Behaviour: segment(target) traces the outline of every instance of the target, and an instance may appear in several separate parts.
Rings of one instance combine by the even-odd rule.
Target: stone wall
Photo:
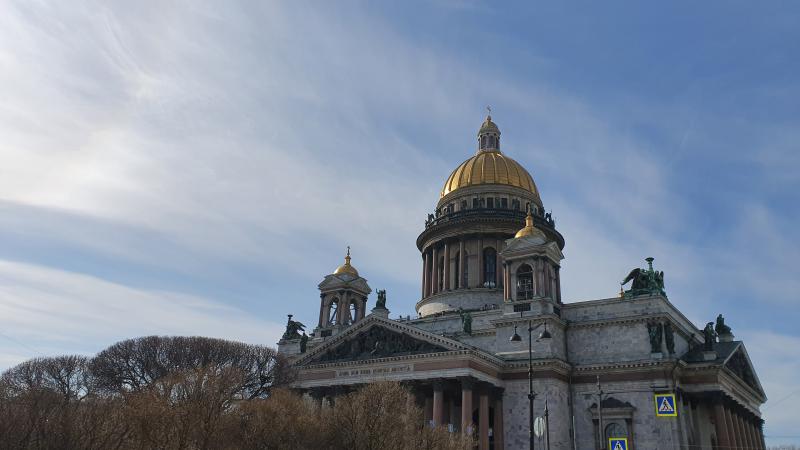
[[[550,450],[571,450],[570,431],[570,419],[568,403],[568,387],[566,383],[558,380],[534,380],[534,390],[537,394],[534,403],[534,417],[543,416],[545,407],[545,397],[547,398],[550,420]],[[503,411],[505,430],[504,438],[506,449],[521,449],[528,448],[529,436],[529,425],[528,380],[515,380],[506,382],[503,400]],[[544,441],[536,439],[536,448],[544,448]]]
[[[612,397],[622,402],[630,403],[633,407],[629,422],[619,416],[614,416],[608,409],[604,421],[604,428],[614,421],[626,427],[631,450],[652,450],[680,448],[679,418],[656,418],[655,413],[653,384],[666,385],[666,380],[655,380],[643,382],[603,383],[603,391],[607,393],[604,398]],[[596,448],[597,437],[593,414],[591,406],[597,403],[597,389],[595,383],[574,385],[574,404],[577,450],[592,450]],[[683,413],[679,407],[679,414]]]

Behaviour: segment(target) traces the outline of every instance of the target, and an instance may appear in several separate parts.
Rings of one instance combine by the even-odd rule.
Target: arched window
[[[627,432],[626,427],[616,422],[613,422],[605,427],[605,443],[611,438],[627,438]]]
[[[338,323],[337,317],[338,313],[339,299],[334,297],[329,304],[328,313],[328,321],[327,325],[334,325]]]
[[[533,272],[531,266],[527,264],[522,264],[517,270],[517,300],[533,299]]]
[[[496,285],[496,250],[490,247],[488,247],[483,250],[483,259],[484,283],[484,287],[494,288]]]

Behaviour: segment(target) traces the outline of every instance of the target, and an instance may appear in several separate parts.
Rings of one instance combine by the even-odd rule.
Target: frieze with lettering
[[[406,365],[406,366],[383,367],[373,368],[365,368],[337,371],[337,378],[348,377],[377,376],[383,376],[408,372],[411,372],[411,366]]]

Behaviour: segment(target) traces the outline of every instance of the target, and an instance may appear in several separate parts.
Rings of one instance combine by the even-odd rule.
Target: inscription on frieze
[[[388,375],[407,372],[411,372],[411,366],[404,366],[382,367],[376,368],[366,368],[337,371],[337,378],[348,377],[375,376],[379,376]]]

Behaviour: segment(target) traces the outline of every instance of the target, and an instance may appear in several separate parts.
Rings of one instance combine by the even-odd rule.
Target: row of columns
[[[743,449],[766,450],[763,433],[761,420],[744,411],[744,409],[722,399],[718,399],[715,403],[714,410],[715,425],[718,444],[720,448],[725,448],[729,447]]]
[[[455,244],[448,241],[439,246],[432,246],[423,253],[422,296],[423,298],[456,288],[463,289],[469,287],[482,287],[486,281],[485,277],[483,253],[486,247],[495,249],[495,283],[498,288],[502,283],[503,273],[501,262],[500,251],[503,241],[499,239],[494,239],[490,241],[492,245],[484,246],[484,239],[480,238],[478,242],[478,283],[471,286],[465,286],[470,283],[465,278],[465,239],[458,239],[458,273],[452,274],[451,249]]]
[[[445,391],[445,380],[435,380],[432,384],[432,395],[425,395],[424,405],[425,421],[435,427],[451,425],[455,429],[462,433],[470,435],[477,434],[479,449],[486,450],[490,449],[490,427],[491,435],[494,439],[493,446],[495,450],[503,449],[503,439],[502,390],[487,385],[479,384],[468,377],[457,380],[459,384],[461,405],[460,410],[460,421],[457,416],[458,408],[455,397],[446,398]],[[474,399],[477,393],[478,424],[473,423],[473,414],[475,410]],[[492,424],[490,424],[490,408],[493,408]]]
[[[504,448],[503,404],[503,390],[484,383],[480,383],[471,378],[466,377],[447,381],[442,379],[431,382],[413,381],[411,387],[422,406],[426,423],[436,427],[452,425],[454,431],[470,435],[476,434],[479,450],[490,450],[490,428],[493,439],[493,450],[500,450]],[[352,392],[354,386],[330,386],[310,389],[308,392],[319,408],[325,405],[333,407],[337,396]],[[473,414],[475,410],[475,397],[477,397],[478,423],[473,423]],[[492,419],[490,422],[490,407],[492,411]],[[460,418],[458,401],[460,398]]]

